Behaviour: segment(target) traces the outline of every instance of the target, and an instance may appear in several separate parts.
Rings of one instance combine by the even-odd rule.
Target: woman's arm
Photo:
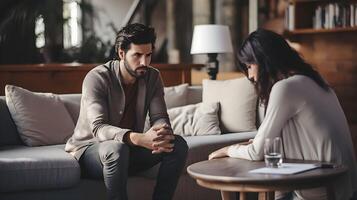
[[[289,120],[300,111],[301,105],[305,103],[303,98],[299,95],[297,90],[296,85],[292,84],[286,80],[283,80],[276,83],[273,87],[270,96],[269,103],[268,103],[266,115],[252,143],[248,145],[242,145],[230,146],[227,151],[227,155],[231,157],[240,158],[250,160],[262,160],[264,157],[264,142],[266,138],[271,138],[280,137],[283,129]]]
[[[299,91],[296,87],[298,83],[294,82],[290,82],[286,79],[278,82],[274,85],[272,89],[269,97],[269,101],[266,114],[264,119],[261,125],[258,130],[258,132],[254,139],[253,143],[245,146],[233,146],[228,149],[228,155],[231,157],[240,158],[250,160],[263,160],[264,156],[264,142],[266,138],[270,138],[281,137],[282,130],[286,125],[289,120],[298,113],[301,106],[305,102],[301,95],[299,95]]]
[[[235,144],[236,145],[232,145],[224,147],[215,151],[210,154],[208,159],[210,160],[213,159],[224,157],[228,157],[228,150],[231,146],[246,145],[251,144],[253,141],[253,139],[249,139],[249,141]]]

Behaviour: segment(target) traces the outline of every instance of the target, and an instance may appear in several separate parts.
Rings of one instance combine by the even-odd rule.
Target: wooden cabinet
[[[33,91],[42,92],[49,92],[61,94],[68,93],[81,93],[81,89],[83,80],[88,71],[100,64],[90,64],[68,63],[66,64],[41,64],[19,65],[0,65],[0,95],[4,95],[4,88],[6,84],[13,84]],[[201,68],[205,65],[197,64],[152,64],[152,66],[160,70],[161,75],[165,86],[171,86],[183,83],[187,83],[191,84],[191,69],[196,68]]]

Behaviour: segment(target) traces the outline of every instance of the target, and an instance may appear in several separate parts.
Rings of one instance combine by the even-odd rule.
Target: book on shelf
[[[285,17],[284,21],[285,29],[290,31],[294,31],[298,25],[299,28],[314,29],[329,29],[342,28],[357,27],[357,2],[351,2],[347,3],[345,2],[337,2],[333,3],[328,3],[320,4],[315,7],[310,14],[312,17],[312,27],[301,27],[300,19],[296,19],[296,6],[300,6],[302,5],[297,5],[293,3],[289,3],[285,11]]]
[[[290,3],[286,9],[285,20],[285,26],[289,31],[293,31],[295,28],[295,5],[291,3]]]
[[[324,5],[320,5],[316,7],[313,18],[313,27],[311,28],[318,29],[325,29],[344,28],[357,26],[356,22],[357,20],[357,4],[355,3],[331,3]]]

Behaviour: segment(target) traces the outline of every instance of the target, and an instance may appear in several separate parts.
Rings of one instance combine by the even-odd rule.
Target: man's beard
[[[130,67],[128,62],[124,59],[124,66],[128,73],[133,77],[138,78],[136,79],[141,78],[146,74],[147,70],[148,67],[146,66],[141,66],[134,70]],[[137,72],[140,70],[144,70],[144,72],[140,73],[141,72]]]

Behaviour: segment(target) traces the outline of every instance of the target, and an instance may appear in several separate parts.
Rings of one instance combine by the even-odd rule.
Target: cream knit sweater
[[[265,117],[252,144],[246,145],[235,145],[230,147],[228,151],[229,156],[251,160],[263,160],[263,147],[265,138],[273,138],[278,136],[282,137],[284,153],[284,158],[332,162],[345,165],[349,167],[348,175],[334,183],[337,200],[344,200],[349,199],[354,191],[357,190],[357,168],[350,131],[344,113],[334,92],[331,89],[328,93],[320,87],[310,78],[302,75],[295,75],[275,83],[272,89]],[[294,191],[294,199],[309,199],[313,200],[326,199],[326,190],[322,188],[308,190]]]

